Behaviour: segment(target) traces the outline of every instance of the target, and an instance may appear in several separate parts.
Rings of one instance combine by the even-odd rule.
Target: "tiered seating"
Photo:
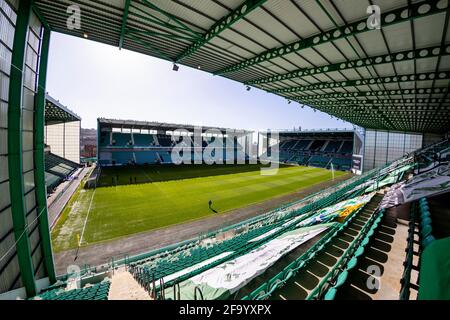
[[[156,153],[152,151],[135,151],[136,162],[142,164],[148,163],[149,164],[157,162]]]
[[[317,151],[321,150],[321,149],[324,145],[326,141],[324,140],[314,140],[310,147],[309,146],[309,150],[313,151]]]
[[[327,291],[323,298],[326,300],[332,300],[335,298],[337,291],[346,281],[350,272],[357,266],[358,260],[364,254],[365,250],[379,225],[383,217],[385,210],[380,210],[378,214],[374,215],[374,219],[373,224],[365,224],[364,229],[365,235],[358,240],[355,244],[352,256],[348,259],[346,263],[343,263],[344,266],[342,271],[329,282],[333,285]]]
[[[298,159],[298,164],[301,165],[306,165],[310,159],[310,156],[306,155],[301,155],[303,156],[299,156]]]
[[[318,166],[316,167],[321,167],[325,168],[327,166],[331,159],[328,157],[319,155],[315,155],[311,157],[309,161],[309,165]]]
[[[378,216],[373,214],[382,198],[381,196],[375,196],[370,202],[346,219],[343,224],[337,224],[322,238],[297,259],[291,263],[280,272],[255,290],[250,294],[243,298],[244,300],[263,299],[269,298],[274,299],[310,299],[322,296],[330,282],[333,282],[342,266],[347,264],[359,248],[362,243],[364,238],[372,231],[371,229],[375,222],[379,223]],[[321,261],[322,265],[328,269],[325,275],[319,274],[313,261]],[[319,279],[313,288],[309,280],[308,273],[315,274]],[[334,259],[329,259],[330,255]]]
[[[231,255],[255,246],[259,241],[249,242],[249,240],[254,239],[262,235],[275,228],[277,225],[267,225],[249,231],[241,233],[230,239],[206,245],[199,243],[195,243],[170,253],[160,256],[152,257],[130,264],[130,272],[134,277],[144,288],[150,292],[152,282],[212,258],[229,251],[230,255],[215,261],[201,268],[193,270],[181,278],[188,278],[202,271],[229,259]],[[166,282],[166,286],[170,286],[170,282]],[[182,280],[179,276],[176,280],[180,281]]]
[[[337,152],[340,147],[342,143],[342,141],[337,141],[331,140],[333,141],[329,141],[329,142],[326,147],[325,146],[324,152],[333,152],[331,153]]]
[[[160,146],[167,147],[169,147],[173,145],[173,142],[171,137],[167,135],[162,134],[158,134],[157,137],[158,141]]]
[[[110,280],[103,280],[105,281],[89,286],[87,286],[81,289],[75,289],[66,291],[63,289],[55,289],[47,291],[33,298],[33,300],[107,300],[109,292],[110,284]]]
[[[352,160],[348,158],[333,158],[331,162],[333,165],[335,169],[342,170],[350,170],[351,166],[351,162]]]
[[[47,153],[45,156],[45,171],[46,171],[54,175],[56,175],[64,178],[71,175],[79,166],[79,165],[75,163],[63,158],[51,153]]]
[[[292,158],[292,154],[288,152],[286,152],[282,150],[280,150],[279,157],[279,161],[281,162],[285,162],[290,159]]]
[[[114,152],[112,156],[115,163],[116,164],[120,164],[124,165],[134,161],[133,154],[133,152],[129,152],[123,151],[125,152]]]
[[[296,146],[295,150],[306,150],[307,148],[311,142],[311,140],[300,140]]]
[[[140,134],[134,133],[133,136],[134,142],[134,146],[140,146],[145,147],[154,145],[154,142],[153,135],[147,134]]]
[[[411,204],[410,221],[408,231],[408,237],[407,242],[406,255],[404,263],[404,271],[401,280],[400,300],[409,300],[411,288],[417,291],[419,288],[417,283],[411,283],[411,274],[412,270],[418,270],[418,266],[413,266],[413,258],[415,254],[420,255],[423,250],[436,240],[432,233],[432,226],[431,215],[427,199],[422,197],[418,202]],[[415,242],[419,244],[419,250],[415,252],[414,247]],[[418,233],[416,233],[417,221],[419,224]]]
[[[54,188],[61,183],[62,179],[60,176],[55,175],[48,172],[45,172],[45,181],[47,188],[52,189]]]
[[[421,247],[424,248],[431,244],[435,239],[433,235],[432,234],[432,226],[431,215],[427,199],[425,198],[421,198],[419,202],[420,212],[420,239]]]
[[[267,216],[260,216],[246,221],[249,231],[242,232],[230,239],[223,241],[210,241],[208,245],[202,245],[200,241],[194,242],[166,251],[162,250],[149,257],[140,259],[130,264],[129,270],[138,282],[149,292],[153,293],[153,284],[158,285],[160,279],[183,270],[227,252],[232,254],[196,268],[191,268],[190,272],[173,279],[165,281],[165,288],[197,274],[216,265],[259,246],[281,232],[285,232],[291,228],[295,228],[295,224],[284,225],[293,218],[306,219],[318,209],[326,207],[347,198],[347,192],[371,177],[373,173],[369,173],[366,177],[356,177],[349,182],[343,182],[340,187],[329,194],[323,192],[314,196],[315,200],[297,209],[289,211],[289,205],[280,208]],[[272,234],[260,237],[271,230]],[[280,211],[288,210],[281,216]],[[238,225],[232,228],[238,231]],[[309,201],[307,198],[300,201]],[[255,241],[248,241],[255,238]]]
[[[351,141],[345,141],[340,150],[338,151],[341,153],[352,153],[353,151],[353,142]]]
[[[170,152],[159,152],[159,154],[163,163],[172,163],[172,160]]]
[[[283,149],[290,149],[295,148],[293,147],[297,144],[298,140],[290,140],[286,141],[283,145]]]
[[[100,147],[109,146],[110,144],[110,137],[109,132],[101,132],[100,135],[100,139],[99,143]]]
[[[130,146],[131,144],[131,135],[130,133],[126,133],[114,132],[112,134],[112,145],[115,146],[123,147]]]
[[[410,288],[416,286],[413,284],[411,284],[411,272],[413,268],[414,249],[414,245],[416,242],[415,238],[416,232],[416,226],[418,213],[418,209],[415,203],[411,205],[410,218],[408,226],[408,233],[406,253],[405,259],[403,263],[404,269],[402,277],[400,281],[401,284],[400,297],[401,300],[409,300],[410,294]]]
[[[79,167],[79,165],[73,162],[61,157],[51,153],[45,153],[45,176],[46,186],[50,189],[56,188],[62,181],[74,173]]]

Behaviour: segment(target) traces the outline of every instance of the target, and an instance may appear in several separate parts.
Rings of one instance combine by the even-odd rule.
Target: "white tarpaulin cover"
[[[263,273],[279,259],[302,244],[329,228],[332,224],[321,224],[323,225],[302,228],[287,232],[251,251],[250,252],[205,271],[191,278],[184,281],[179,284],[181,299],[190,300],[194,299],[194,291],[197,286],[200,289],[205,300],[221,299],[225,299],[248,283],[253,279]],[[166,296],[173,296],[173,288],[166,289]]]
[[[416,200],[425,197],[436,195],[450,191],[450,165],[442,165],[425,173],[420,174],[405,182],[404,181],[393,186],[391,188],[387,193],[381,203],[381,208],[389,208],[398,205]]]
[[[365,190],[366,193],[375,191],[376,190],[384,186],[395,183],[397,182],[401,174],[413,168],[415,166],[412,164],[408,164],[404,166],[393,171],[386,177],[382,180],[377,183],[374,183]]]
[[[359,208],[370,201],[375,194],[374,192],[369,194],[343,201],[331,206],[325,208],[318,211],[314,215],[309,218],[302,221],[296,226],[300,227],[320,223],[327,222],[333,219],[340,217],[345,217]]]

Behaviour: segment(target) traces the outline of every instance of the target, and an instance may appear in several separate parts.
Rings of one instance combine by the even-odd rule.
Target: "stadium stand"
[[[343,141],[329,141],[324,150],[324,152],[337,153],[343,143],[341,142]]]
[[[226,159],[226,150],[230,148],[234,150],[233,156],[247,159],[250,157],[246,154],[241,155],[238,151],[245,150],[241,143],[238,139],[249,140],[252,132],[243,130],[205,127],[201,133],[195,132],[195,126],[163,123],[107,119],[99,118],[97,131],[99,132],[98,141],[99,148],[98,155],[98,162],[101,166],[122,165],[159,164],[169,164],[173,163],[171,153],[175,146],[187,149],[192,148],[189,150],[183,150],[183,152],[191,152],[191,156],[186,156],[183,160],[194,160],[194,152],[200,151],[194,148],[200,148],[201,160],[205,161],[203,152],[208,145],[216,139],[223,139],[223,155],[216,157],[216,160],[222,160]],[[213,137],[207,136],[209,129],[219,130],[223,137]],[[190,136],[184,136],[174,135],[173,132],[178,129],[183,129],[189,132]],[[236,141],[233,137],[227,138],[223,138],[228,134],[236,135]],[[298,142],[294,140],[294,145]],[[214,151],[213,156],[217,153]],[[190,138],[190,142],[186,142]]]
[[[73,174],[80,166],[78,164],[64,158],[58,156],[49,152],[45,153],[45,176],[46,184],[48,189],[53,189],[63,181]]]
[[[342,185],[340,189],[303,207],[299,210],[293,210],[289,211],[289,207],[298,205],[298,203],[292,204],[272,213],[268,216],[259,219],[254,222],[248,222],[247,227],[252,231],[246,231],[237,235],[226,241],[217,243],[204,248],[200,240],[185,247],[180,247],[172,254],[164,253],[164,256],[158,255],[130,264],[130,271],[137,280],[146,290],[154,295],[158,292],[160,286],[164,283],[165,287],[171,286],[175,281],[180,282],[216,265],[235,256],[239,256],[255,247],[259,246],[283,231],[280,227],[284,225],[291,219],[296,217],[296,222],[299,222],[310,217],[311,209],[320,209],[338,201],[346,199],[354,194],[344,194],[371,178],[374,172],[360,179],[357,179]],[[201,262],[206,261],[210,262],[203,266],[193,269],[181,277],[174,279],[167,276],[188,268]],[[212,261],[207,261],[215,256],[219,256],[226,252],[231,253],[221,259]],[[249,246],[249,239],[257,239],[262,235],[271,233],[269,237],[263,237]],[[164,261],[161,265],[155,263],[155,259],[161,259]],[[283,214],[280,219],[279,213],[284,210],[289,214]],[[168,277],[163,281],[157,282],[164,277]]]
[[[112,135],[112,145],[114,146],[118,146],[122,147],[131,146],[132,144],[131,134],[127,133],[123,133],[113,132]]]
[[[64,288],[59,288],[47,290],[46,291],[31,299],[32,300],[107,300],[110,287],[110,282],[107,278],[99,283],[91,285],[86,285],[84,288],[78,289],[65,290]]]
[[[201,277],[215,268],[221,268],[231,261],[236,261],[256,252],[287,233],[304,228],[327,225],[326,231],[308,240],[306,250],[290,253],[287,259],[282,259],[260,274],[247,280],[234,292],[225,292],[219,297],[248,300],[273,299],[347,299],[348,289],[358,271],[376,246],[379,236],[386,233],[386,219],[390,218],[387,210],[383,208],[385,199],[390,194],[386,192],[394,182],[401,184],[419,173],[420,150],[392,162],[381,168],[372,170],[300,200],[282,206],[269,212],[196,238],[116,262],[124,264],[131,275],[153,299],[173,299],[218,297],[204,288],[195,288],[196,293],[186,293],[190,279]],[[430,257],[421,254],[439,240],[434,230],[431,200],[442,201],[439,197],[423,197],[411,203],[406,244],[403,276],[399,279],[402,288],[398,293],[399,299],[411,299],[410,291],[415,290],[420,297],[421,289],[417,281],[424,281],[419,271],[424,264],[428,269],[435,265],[434,260],[438,255],[431,250]],[[110,283],[106,280],[90,287],[65,291],[62,287],[50,288],[38,295],[36,299],[64,300],[69,299],[106,299]],[[434,156],[446,148],[443,143],[441,147],[433,148],[434,155],[427,149],[427,154]],[[81,272],[87,276],[100,269],[99,265]],[[386,177],[398,176],[389,184],[382,184]],[[447,234],[438,234],[443,240]],[[413,279],[411,272],[419,273]],[[419,263],[415,262],[414,256],[419,257]],[[67,280],[59,278],[63,284]],[[334,212],[330,216],[325,212]],[[440,247],[434,250],[444,250]]]
[[[352,157],[353,151],[356,153],[360,152],[360,147],[362,143],[360,138],[356,131],[324,131],[302,131],[286,132],[280,131],[279,154],[279,162],[284,163],[313,166],[317,167],[347,171],[351,171]]]
[[[351,166],[351,159],[345,158],[338,158],[336,157],[331,159],[330,166],[333,164],[334,168],[340,170],[346,171],[350,170]]]
[[[310,158],[309,163],[309,165],[315,166],[323,168],[327,167],[331,160],[331,158],[329,157],[318,155],[314,155]]]
[[[133,133],[134,142],[134,146],[141,147],[145,147],[154,145],[155,142],[153,138],[153,135],[149,134],[141,134]]]
[[[326,141],[322,140],[314,140],[312,144],[309,146],[308,150],[315,151],[323,151],[320,149],[322,149]]]
[[[160,146],[167,147],[169,147],[173,145],[173,142],[170,136],[165,135],[161,134],[159,134],[158,133],[157,138]]]
[[[352,143],[348,141],[345,141],[342,145],[342,146],[339,150],[340,153],[352,153]]]

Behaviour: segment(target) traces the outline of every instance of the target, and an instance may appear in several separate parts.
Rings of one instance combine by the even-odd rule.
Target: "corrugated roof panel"
[[[246,20],[252,22],[260,28],[268,31],[274,38],[278,40],[279,44],[287,44],[298,40],[298,35],[297,35],[283,25],[283,21],[280,22],[279,18],[263,6],[259,10],[255,10],[246,16]],[[275,46],[275,45],[267,43],[267,46],[270,48]],[[238,26],[241,27],[241,25]],[[270,26],[270,28],[267,27]]]
[[[414,20],[415,36],[416,45],[418,48],[422,47],[426,47],[432,45],[440,45],[442,38],[442,32],[444,27],[445,13],[440,13],[442,14],[438,14],[420,19]],[[450,32],[448,29],[447,31],[448,35]]]
[[[333,63],[346,61],[346,60],[336,47],[331,43],[327,43],[318,46],[313,49],[306,49],[302,51],[302,55],[310,61],[317,66],[324,66]]]
[[[265,50],[258,41],[255,41],[250,38],[240,35],[235,32],[231,30],[226,30],[221,33],[220,37],[217,37],[211,40],[210,43],[215,43],[219,41],[223,41],[228,42],[229,45],[234,45],[230,48],[236,49],[239,48],[241,55],[244,59],[253,57],[256,53],[261,52]]]
[[[320,35],[319,29],[327,31],[355,21],[365,21],[368,16],[366,11],[369,1],[363,0],[341,0],[332,2],[321,0],[267,0],[261,8],[256,9],[219,35],[205,42],[204,37],[209,28],[241,4],[241,0],[215,0],[209,1],[187,0],[153,0],[145,6],[133,0],[125,29],[124,48],[170,60],[177,59],[180,55],[184,58],[180,63],[214,73],[226,69],[222,75],[228,78],[243,82],[262,79],[261,89],[270,91],[286,88],[306,87],[312,84],[324,83],[323,89],[281,93],[285,97],[294,97],[302,95],[320,95],[331,104],[316,107],[362,125],[385,127],[394,125],[385,123],[387,118],[412,119],[402,103],[394,109],[385,107],[377,110],[361,102],[369,97],[357,98],[362,101],[350,111],[337,104],[338,99],[327,93],[338,92],[349,92],[406,88],[428,88],[432,86],[448,86],[447,74],[435,81],[420,80],[396,83],[378,79],[378,77],[392,77],[396,74],[414,74],[415,64],[417,73],[435,71],[438,57],[422,59],[393,62],[366,58],[413,49],[411,24],[414,26],[417,48],[439,45],[442,41],[445,12],[388,26],[384,26],[382,30],[372,30],[321,44],[295,52],[279,49],[286,44],[290,44],[304,38]],[[66,25],[68,0],[36,0],[36,4],[52,26],[54,30],[82,37],[87,33],[89,39],[117,46],[121,37],[124,0],[100,1],[77,0],[85,12],[82,30],[67,31]],[[408,13],[408,0],[384,1],[378,0],[373,3],[381,7],[382,14],[402,6],[401,16]],[[339,87],[325,87],[334,82],[341,82],[348,79],[369,79],[370,83]],[[416,129],[431,128],[444,128],[436,120],[427,122]],[[411,129],[421,121],[408,122],[402,120],[398,127]],[[440,70],[448,70],[450,57],[441,57]],[[411,1],[422,4],[420,8],[425,10],[427,5],[436,6],[435,0]],[[363,58],[356,67],[348,64],[345,60],[357,60]],[[400,94],[382,94],[384,98],[394,99]],[[193,51],[185,51],[195,42],[199,44]],[[438,9],[443,10],[442,4],[448,5],[448,1],[439,1]],[[159,21],[149,21],[148,13],[152,14]],[[450,42],[450,31],[445,38]],[[412,96],[403,93],[403,98]],[[150,8],[153,4],[160,8]],[[448,110],[448,105],[444,105],[444,110]]]
[[[301,5],[297,3],[303,3],[306,1],[295,1],[277,0],[268,1],[268,2],[263,6],[278,18],[283,21],[286,25],[298,35],[302,38],[308,37],[312,34],[316,34],[318,30],[310,20],[303,13]],[[292,38],[291,41],[299,40],[296,38]]]

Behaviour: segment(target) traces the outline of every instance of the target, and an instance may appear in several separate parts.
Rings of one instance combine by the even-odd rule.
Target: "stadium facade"
[[[177,67],[181,64],[226,77],[312,107],[370,130],[366,139],[366,148],[370,147],[373,140],[375,158],[369,158],[369,148],[365,162],[378,167],[393,156],[420,146],[419,141],[405,144],[393,153],[382,152],[378,161],[378,146],[388,149],[387,141],[399,146],[401,137],[395,137],[397,131],[423,134],[427,141],[448,138],[450,124],[449,77],[449,1],[376,1],[382,14],[377,18],[365,15],[370,2],[356,0],[324,5],[319,3],[306,5],[273,1],[246,1],[233,7],[209,3],[198,8],[170,1],[79,1],[82,24],[70,25],[71,17],[68,8],[71,2],[60,0],[0,0],[0,77],[1,83],[0,172],[0,293],[5,297],[32,297],[56,281],[47,215],[44,155],[45,91],[49,44],[51,30],[108,44],[172,61]],[[361,177],[342,185],[337,193],[322,194],[306,205],[303,213],[349,198],[344,192],[356,195],[355,187],[364,183],[378,186],[379,178],[395,172],[395,180],[402,178],[397,171],[427,158],[421,165],[438,166],[448,160],[447,145],[433,144],[432,146],[403,157],[375,172],[371,170]],[[307,295],[322,297],[326,290],[331,298],[354,266],[355,261],[362,253],[385,211],[374,210],[380,199],[375,197],[360,221],[354,224],[361,226],[342,257],[347,258],[343,276],[337,277],[338,266],[332,266],[323,283]],[[420,227],[421,251],[432,242],[430,220],[436,200],[426,200],[427,193],[420,199],[414,198],[413,212]],[[264,282],[265,286],[242,298],[255,298],[269,296],[279,289],[278,284],[292,282],[292,276],[308,262],[301,259],[280,274]],[[335,229],[310,252],[308,259],[313,257],[344,229]],[[133,276],[150,289],[151,277],[137,265],[133,267]],[[434,279],[428,277],[443,275],[427,269],[427,276],[421,277],[421,287],[425,293]],[[104,297],[104,284],[90,289]],[[264,224],[256,224],[255,234],[263,231]],[[55,292],[50,292],[42,298],[57,298]],[[407,267],[413,250],[408,246]],[[442,177],[441,169],[437,167],[435,177]],[[198,249],[199,257],[209,256]],[[412,175],[420,178],[420,172],[414,171]],[[289,25],[289,21],[296,21],[296,26]],[[193,283],[183,283],[189,289]],[[221,294],[229,296],[225,289]]]
[[[46,94],[45,125],[44,138],[45,143],[50,149],[52,153],[76,163],[80,164],[80,140],[81,118],[58,101]]]

